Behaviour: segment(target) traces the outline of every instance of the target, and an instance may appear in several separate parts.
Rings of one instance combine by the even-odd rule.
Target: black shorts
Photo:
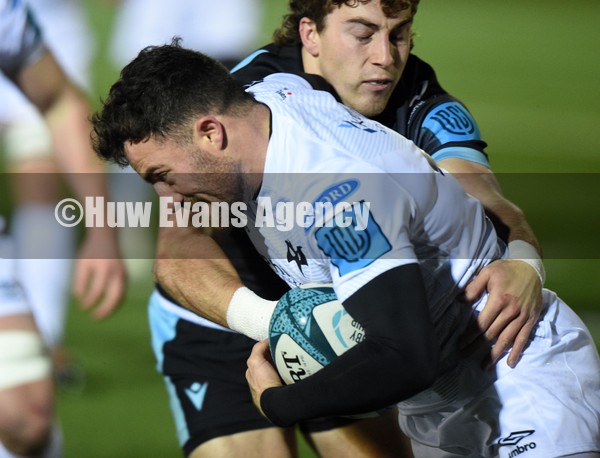
[[[249,388],[245,379],[246,363],[255,342],[243,335],[225,330],[208,327],[182,318],[162,305],[167,300],[156,290],[150,299],[149,314],[153,348],[158,361],[157,370],[163,374],[176,427],[179,443],[187,456],[197,447],[210,439],[237,433],[274,426],[261,415],[253,404]],[[314,420],[300,426],[304,432],[324,431],[352,423],[354,420],[346,418]],[[178,306],[169,301],[169,308]]]

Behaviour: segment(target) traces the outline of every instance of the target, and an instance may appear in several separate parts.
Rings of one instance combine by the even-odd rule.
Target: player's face
[[[236,163],[228,158],[216,158],[209,153],[200,151],[194,144],[184,145],[173,140],[157,140],[152,138],[146,141],[135,144],[127,143],[125,147],[127,157],[132,167],[147,181],[152,184],[159,196],[164,197],[172,197],[175,202],[234,202],[243,200],[243,185],[242,176]]]
[[[316,61],[316,72],[325,78],[334,87],[344,103],[366,116],[373,116],[381,113],[385,107],[402,74],[410,51],[412,18],[410,10],[403,10],[399,16],[390,18],[385,16],[378,0],[374,0],[366,4],[360,3],[355,7],[343,6],[336,8],[326,17],[324,29],[316,35],[318,54]]]

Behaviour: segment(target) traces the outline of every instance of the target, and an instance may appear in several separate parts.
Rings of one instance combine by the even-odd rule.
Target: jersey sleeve
[[[482,139],[476,122],[463,103],[448,93],[441,85],[433,68],[415,55],[411,54],[408,59],[402,77],[385,110],[379,117],[383,123],[411,140],[437,160],[448,158],[461,158],[488,166],[488,159],[484,150],[487,145]]]
[[[484,149],[487,145],[482,139],[477,123],[471,114],[464,105],[452,96],[445,94],[423,102],[415,108],[409,128],[409,137],[413,138],[416,144],[427,152],[437,161],[449,158],[457,158],[479,163],[489,168],[489,161]]]

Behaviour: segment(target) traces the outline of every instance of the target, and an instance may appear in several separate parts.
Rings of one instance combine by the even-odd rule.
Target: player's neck
[[[318,58],[312,55],[303,47],[301,50],[302,63],[304,72],[310,74],[322,76],[318,62]]]

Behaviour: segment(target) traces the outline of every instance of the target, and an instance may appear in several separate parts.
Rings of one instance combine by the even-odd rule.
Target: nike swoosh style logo
[[[185,392],[189,399],[196,409],[196,410],[201,411],[204,401],[206,393],[208,386],[208,382],[202,383],[194,382],[190,387],[185,389]]]

